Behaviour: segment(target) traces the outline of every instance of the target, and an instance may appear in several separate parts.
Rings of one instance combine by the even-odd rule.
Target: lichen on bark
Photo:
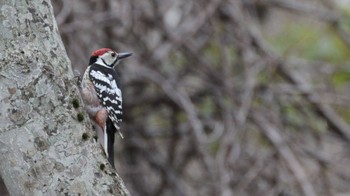
[[[81,102],[80,95],[73,79],[70,63],[59,35],[52,11],[51,2],[47,0],[20,0],[16,1],[2,0],[0,5],[0,64],[0,173],[11,195],[53,195],[60,194],[107,195],[111,194],[124,195],[129,194],[119,176],[115,174],[111,167],[107,167],[103,173],[99,167],[101,162],[108,164],[98,144],[91,139],[84,141],[82,135],[90,132],[89,120],[79,122],[75,116],[84,111],[80,108],[73,107],[71,102],[73,99]]]

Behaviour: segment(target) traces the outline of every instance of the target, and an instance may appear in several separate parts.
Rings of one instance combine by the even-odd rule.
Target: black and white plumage
[[[114,69],[109,68],[102,66],[98,64],[94,64],[90,66],[89,77],[95,88],[98,97],[100,102],[103,106],[108,112],[108,116],[111,120],[118,131],[120,129],[119,124],[122,120],[122,96],[121,91],[117,84],[118,77]]]
[[[102,146],[107,156],[110,163],[114,166],[113,149],[115,131],[118,132],[123,139],[120,129],[120,124],[122,121],[122,94],[119,85],[119,77],[114,68],[118,63],[120,59],[122,59],[132,55],[129,53],[117,53],[110,49],[106,48],[102,48],[92,53],[89,65],[84,74],[81,84],[81,92],[85,105],[86,110],[93,122],[98,133],[98,139]]]

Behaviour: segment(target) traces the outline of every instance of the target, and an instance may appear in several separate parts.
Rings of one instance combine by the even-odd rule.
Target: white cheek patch
[[[107,53],[101,56],[101,57],[105,62],[107,65],[111,65],[116,62],[117,57],[113,57],[112,58],[111,53]]]

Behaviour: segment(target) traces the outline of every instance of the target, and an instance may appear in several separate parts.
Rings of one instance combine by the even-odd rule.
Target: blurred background
[[[133,56],[117,65],[121,75],[124,104],[124,121],[122,129],[125,136],[124,140],[118,140],[115,147],[117,170],[133,196],[187,195],[278,195],[282,196],[297,195],[350,195],[350,109],[349,105],[350,85],[350,1],[342,0],[149,0],[52,0],[58,26],[75,74],[80,76],[87,65],[91,52],[102,47],[109,47],[121,52],[133,52]]]

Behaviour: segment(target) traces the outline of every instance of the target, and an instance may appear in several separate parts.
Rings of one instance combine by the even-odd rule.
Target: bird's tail
[[[108,160],[113,167],[115,167],[114,162],[114,150],[115,134],[117,131],[117,130],[110,118],[108,118],[106,124],[106,128],[107,144]]]
[[[117,130],[118,133],[121,138],[124,139],[124,137],[121,131],[122,130]]]

